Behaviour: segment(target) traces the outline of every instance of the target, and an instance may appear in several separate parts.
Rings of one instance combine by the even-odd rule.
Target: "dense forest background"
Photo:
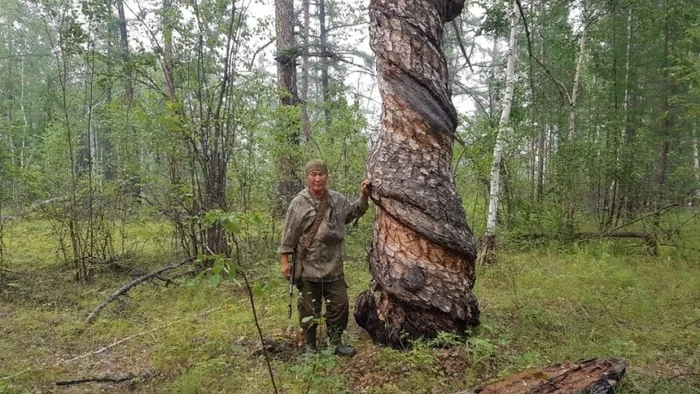
[[[276,248],[286,205],[303,184],[301,169],[307,159],[320,158],[329,163],[331,188],[351,197],[357,196],[368,156],[379,131],[380,107],[374,57],[367,43],[368,3],[351,0],[277,1],[243,1],[0,0],[0,289],[3,304],[31,300],[41,286],[39,270],[48,268],[57,283],[73,282],[72,298],[84,291],[91,301],[73,301],[74,317],[84,315],[127,279],[135,269],[142,273],[182,258],[196,258],[195,268],[176,279],[215,284],[246,271],[257,284],[257,295],[263,297],[276,272]],[[692,0],[538,0],[509,2],[469,1],[460,17],[445,26],[444,47],[459,120],[451,169],[475,236],[496,235],[495,250],[487,250],[483,283],[497,288],[517,276],[526,250],[550,253],[576,253],[604,241],[613,245],[604,252],[654,264],[684,262],[677,272],[680,290],[695,286],[680,279],[698,270],[697,206],[700,202],[700,167],[698,118],[700,114],[700,3]],[[364,218],[348,248],[348,256],[362,266],[372,221]],[[490,363],[469,379],[495,376],[498,372],[487,353],[472,356],[469,363]],[[28,365],[16,360],[2,374],[1,388],[12,388],[13,374]],[[690,323],[696,318],[700,300],[688,290],[684,310]],[[479,352],[501,346],[493,336],[470,344]],[[497,231],[486,223],[493,197],[497,196]],[[690,368],[699,360],[686,349],[678,364]],[[694,386],[677,377],[663,382],[679,390]],[[643,391],[650,383],[640,378],[628,390]],[[689,338],[698,321],[678,332],[679,338]],[[500,326],[487,315],[487,332],[498,332]],[[517,24],[512,41],[509,20],[515,12]],[[316,368],[287,373],[317,376]],[[519,309],[527,294],[512,294]],[[680,376],[698,374],[668,367]],[[335,387],[321,378],[315,387]],[[509,52],[515,61],[509,79]],[[504,99],[510,79],[512,98]],[[507,104],[509,113],[504,125],[502,113]]]

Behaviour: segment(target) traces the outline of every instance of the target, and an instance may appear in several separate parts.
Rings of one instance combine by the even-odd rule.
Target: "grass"
[[[529,368],[590,357],[619,356],[630,364],[620,393],[700,393],[700,322],[700,256],[693,251],[662,248],[660,258],[649,257],[633,243],[598,241],[571,246],[542,245],[535,248],[509,248],[501,251],[498,265],[478,270],[475,293],[481,304],[482,324],[467,341],[445,335],[431,341],[417,341],[411,351],[403,352],[377,346],[351,321],[347,340],[358,348],[358,355],[352,359],[339,358],[325,351],[313,360],[304,360],[295,318],[287,320],[287,285],[280,280],[273,246],[246,261],[255,292],[256,311],[269,349],[276,384],[281,393],[453,393]],[[84,286],[74,282],[69,268],[58,262],[52,228],[45,222],[30,220],[13,223],[5,233],[12,272],[0,280],[0,392],[16,393],[56,391],[55,381],[82,377],[147,373],[149,377],[131,384],[85,384],[67,387],[60,392],[231,393],[265,393],[273,391],[245,287],[233,278],[213,287],[206,277],[182,280],[178,285],[143,284],[106,308],[91,326],[82,324],[88,312],[131,277],[129,271],[145,272],[178,259],[167,252],[171,242],[161,223],[143,222],[127,226],[129,259],[122,270],[99,269],[93,282]],[[352,301],[370,282],[364,257],[370,233],[368,220],[348,239],[346,272]],[[126,338],[127,340],[98,354],[91,353]]]

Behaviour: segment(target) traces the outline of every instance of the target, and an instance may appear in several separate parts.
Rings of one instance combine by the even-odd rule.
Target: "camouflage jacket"
[[[359,199],[351,203],[342,195],[334,191],[328,190],[330,208],[322,221],[302,263],[302,279],[314,282],[339,280],[344,277],[342,256],[343,252],[343,241],[346,230],[346,224],[364,214],[368,208],[368,204]],[[292,253],[300,248],[299,244],[309,231],[320,205],[321,200],[312,197],[307,188],[297,194],[288,207],[282,239],[278,252],[282,254]]]

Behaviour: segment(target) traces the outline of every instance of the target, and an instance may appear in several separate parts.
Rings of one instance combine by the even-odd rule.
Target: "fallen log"
[[[575,235],[575,238],[584,239],[609,238],[636,238],[644,240],[644,243],[647,249],[647,253],[652,256],[658,256],[658,251],[659,243],[655,234],[646,232],[631,232],[633,231],[623,232],[618,231],[616,232],[592,233],[579,233]]]
[[[626,372],[626,361],[616,358],[608,358],[604,359],[592,358],[573,363],[567,363],[525,371],[479,388],[475,390],[473,394],[568,394],[575,393],[598,394],[614,394],[616,387]],[[465,391],[460,394],[467,394]]]
[[[129,290],[137,285],[157,277],[162,273],[169,270],[175,269],[195,260],[195,258],[188,258],[179,263],[163,267],[157,270],[144,275],[123,286],[97,306],[88,316],[85,321],[86,324],[91,322],[97,315],[104,308],[110,303],[115,300],[120,296],[128,292]]]
[[[83,378],[71,380],[61,381],[57,381],[55,384],[58,386],[64,386],[81,384],[86,383],[119,383],[128,381],[131,382],[138,379],[143,380],[147,379],[151,377],[151,373],[143,373],[138,375],[130,374],[124,376],[118,377],[105,376],[99,377],[93,377]]]

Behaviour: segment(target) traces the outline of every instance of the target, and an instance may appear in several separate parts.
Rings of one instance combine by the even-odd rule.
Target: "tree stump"
[[[626,362],[618,358],[609,358],[603,359],[593,358],[573,363],[567,363],[525,371],[479,388],[473,392],[477,394],[568,394],[572,393],[601,394],[612,394],[626,372]],[[468,394],[466,392],[456,394]]]

